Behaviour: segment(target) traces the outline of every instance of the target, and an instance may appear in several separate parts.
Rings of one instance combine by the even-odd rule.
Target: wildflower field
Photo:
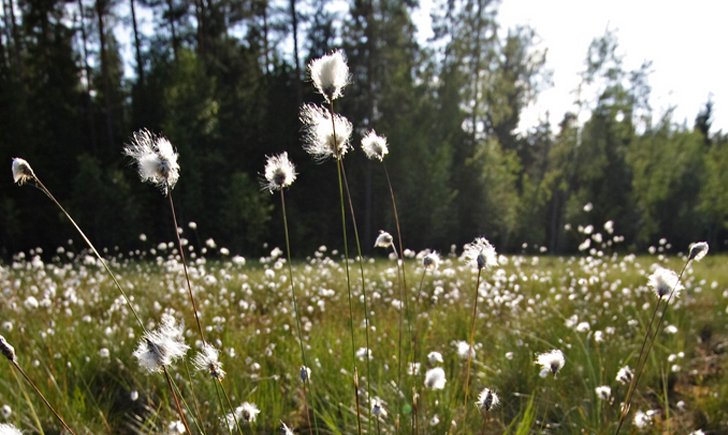
[[[359,405],[362,433],[575,433],[608,434],[615,432],[628,386],[616,379],[622,367],[634,367],[657,298],[647,281],[658,266],[680,270],[688,257],[673,252],[639,256],[598,251],[598,255],[578,257],[535,255],[498,256],[497,265],[481,275],[471,371],[467,421],[463,422],[468,346],[477,270],[452,255],[444,255],[437,268],[424,269],[422,255],[407,252],[405,301],[400,298],[401,275],[393,259],[366,259],[364,271],[369,325],[370,358],[366,363],[364,300],[360,283],[352,285],[355,361],[352,357],[345,269],[341,254],[323,246],[303,261],[294,261],[292,267],[310,376],[304,376],[286,260],[276,247],[268,257],[257,259],[229,258],[212,249],[189,259],[189,274],[207,341],[220,350],[219,361],[227,375],[220,381],[235,408],[247,401],[261,411],[238,429],[245,433],[276,433],[283,422],[297,433],[358,433],[352,367],[359,372]],[[38,251],[20,255],[0,269],[2,334],[15,349],[17,361],[76,433],[180,433],[183,429],[165,378],[145,372],[133,355],[143,334],[123,298],[97,259],[70,245],[44,263]],[[728,282],[727,257],[710,254],[700,262],[691,262],[682,278],[686,288],[670,305],[635,395],[623,433],[726,433],[728,384],[724,376]],[[184,323],[182,338],[192,349],[168,368],[182,398],[187,402],[186,414],[193,433],[229,433],[214,383],[208,373],[196,370],[191,361],[202,345],[190,305],[183,266],[173,244],[162,243],[141,252],[106,252],[105,257],[149,331],[158,326],[165,313]],[[1,419],[29,432],[60,433],[57,421],[10,367],[0,372]],[[560,349],[566,362],[556,375],[535,364],[538,354]],[[489,387],[500,401],[487,413],[477,412],[477,394]],[[310,379],[310,402],[307,398],[302,377]]]

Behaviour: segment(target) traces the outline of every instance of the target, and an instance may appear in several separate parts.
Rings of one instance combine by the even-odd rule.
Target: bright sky
[[[524,23],[535,29],[541,40],[540,48],[548,48],[546,67],[552,70],[554,87],[542,92],[536,104],[529,107],[522,119],[521,130],[537,124],[539,119],[549,112],[552,125],[558,124],[567,110],[575,111],[573,91],[580,81],[579,72],[583,71],[588,46],[593,39],[602,36],[607,28],[616,30],[619,46],[618,52],[624,55],[623,66],[626,70],[637,69],[645,59],[653,62],[649,82],[652,88],[650,103],[657,121],[668,108],[674,106],[673,122],[681,124],[685,121],[691,128],[698,112],[710,96],[714,102],[712,131],[728,132],[728,53],[725,48],[728,41],[728,33],[725,29],[725,20],[728,15],[728,2],[723,0],[693,0],[689,2],[672,0],[502,0],[497,19],[504,30]],[[421,10],[413,17],[421,27],[420,40],[426,39],[429,34],[429,10],[432,0],[421,0]]]

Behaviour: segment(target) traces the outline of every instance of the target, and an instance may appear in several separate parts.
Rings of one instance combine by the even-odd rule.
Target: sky
[[[542,92],[535,104],[530,105],[522,116],[520,132],[536,125],[550,113],[549,119],[554,126],[560,122],[565,112],[578,110],[572,103],[576,97],[573,93],[580,81],[579,73],[584,71],[588,46],[593,39],[603,36],[607,29],[615,30],[625,71],[637,69],[646,60],[653,62],[648,82],[652,89],[650,101],[656,123],[669,108],[674,107],[672,122],[682,125],[685,121],[692,128],[696,116],[710,97],[714,101],[712,132],[728,132],[728,32],[725,27],[725,20],[728,15],[728,0],[694,0],[690,1],[658,0],[501,0],[497,19],[503,29],[512,28],[518,25],[528,25],[535,29],[540,41],[538,49],[547,49],[546,68],[552,70],[554,86]],[[432,0],[421,0],[421,9],[412,16],[420,30],[418,37],[422,42],[430,35],[429,16]]]

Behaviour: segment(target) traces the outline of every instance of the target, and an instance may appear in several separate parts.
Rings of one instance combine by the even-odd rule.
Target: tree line
[[[173,194],[180,222],[197,222],[196,231],[184,224],[185,236],[197,246],[210,237],[236,254],[255,255],[282,243],[279,205],[259,185],[266,156],[288,151],[300,174],[287,196],[294,255],[305,256],[323,244],[340,247],[337,185],[334,165],[317,164],[302,151],[299,109],[304,102],[322,102],[305,75],[308,61],[341,47],[347,56],[352,78],[337,108],[356,127],[352,143],[357,149],[345,157],[363,247],[369,247],[380,229],[395,229],[389,193],[381,166],[366,160],[357,143],[370,128],[389,138],[390,153],[386,158],[397,200],[405,244],[412,249],[434,248],[446,252],[482,234],[505,253],[541,248],[554,253],[575,252],[588,236],[575,230],[590,225],[607,240],[614,235],[601,228],[610,220],[624,248],[644,249],[664,238],[680,249],[701,238],[719,247],[728,236],[728,139],[724,133],[711,131],[712,101],[707,102],[692,126],[675,124],[668,111],[655,126],[649,103],[649,63],[634,71],[625,70],[616,54],[617,36],[612,31],[593,41],[588,51],[578,101],[581,113],[563,113],[554,125],[549,118],[525,133],[517,130],[523,110],[550,84],[550,74],[545,68],[546,53],[535,48],[536,33],[528,27],[500,28],[496,0],[440,0],[433,15],[433,38],[419,44],[411,13],[419,6],[413,0],[349,0],[343,13],[326,0],[3,0],[0,28],[0,154],[10,167],[11,157],[24,157],[98,245],[125,251],[148,247],[141,234],[151,241],[171,240],[169,207],[157,191],[139,182],[121,151],[133,132],[142,128],[167,136],[180,154],[181,178]],[[40,246],[49,253],[73,236],[73,229],[39,191],[13,185],[8,171],[8,182],[0,184],[0,248],[5,258],[15,252]],[[127,32],[133,59],[123,59],[119,32]],[[153,32],[143,32],[141,16],[152,16]],[[133,77],[124,74],[125,65],[133,65]]]

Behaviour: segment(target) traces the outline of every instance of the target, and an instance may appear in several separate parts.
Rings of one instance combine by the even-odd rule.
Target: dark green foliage
[[[210,237],[237,253],[251,255],[282,244],[280,198],[261,192],[258,182],[267,157],[287,150],[300,175],[286,194],[294,254],[314,251],[323,240],[339,249],[341,237],[336,169],[332,162],[314,163],[301,147],[300,102],[323,102],[290,53],[295,9],[299,58],[306,61],[343,47],[351,70],[351,82],[334,109],[354,123],[353,150],[344,159],[364,252],[368,253],[379,229],[396,230],[384,165],[393,183],[406,248],[448,250],[483,234],[502,251],[520,250],[523,243],[559,252],[574,250],[585,236],[565,231],[563,225],[593,225],[599,232],[609,219],[627,244],[645,248],[663,236],[679,248],[696,239],[721,240],[728,234],[728,207],[725,199],[726,137],[711,131],[712,100],[697,114],[693,131],[673,125],[669,113],[653,128],[648,86],[649,63],[627,72],[616,54],[617,38],[610,30],[589,47],[579,102],[586,118],[566,113],[557,129],[547,120],[528,132],[517,130],[523,111],[551,81],[544,67],[546,53],[533,48],[537,36],[531,28],[500,29],[497,1],[461,0],[442,3],[434,23],[436,44],[418,44],[411,14],[417,3],[405,0],[352,0],[346,13],[332,12],[326,0],[299,1],[284,6],[266,1],[147,0],[134,2],[139,27],[144,10],[154,12],[154,33],[132,34],[132,17],[115,17],[121,3],[107,0],[73,2],[30,0],[5,4],[0,53],[0,162],[25,157],[45,184],[76,217],[98,245],[126,249],[138,248],[140,232],[155,242],[173,240],[168,200],[154,188],[140,183],[120,151],[133,132],[143,127],[168,137],[180,154],[181,178],[173,194],[180,226],[195,220],[200,228],[190,242],[199,243]],[[73,236],[68,223],[37,190],[12,186],[9,175],[0,187],[0,249],[3,256],[39,245],[51,251]],[[360,139],[370,128],[389,138],[390,152],[383,163],[367,160],[358,148]],[[123,59],[119,30],[128,31],[134,59]],[[125,77],[124,70],[133,69],[136,77]]]

